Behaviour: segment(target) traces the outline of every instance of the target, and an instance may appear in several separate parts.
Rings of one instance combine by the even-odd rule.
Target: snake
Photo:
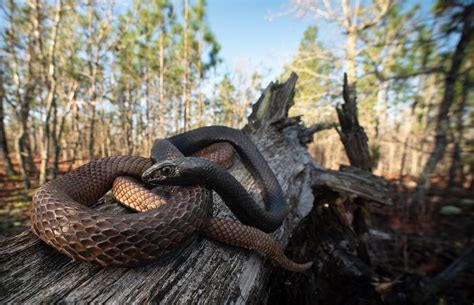
[[[53,248],[75,260],[81,260],[105,266],[137,266],[169,256],[179,246],[196,234],[200,234],[224,243],[257,251],[271,258],[280,266],[291,271],[301,272],[311,268],[312,262],[301,264],[295,263],[285,256],[282,248],[267,232],[274,230],[280,225],[286,214],[287,209],[282,192],[275,177],[254,144],[243,132],[227,127],[216,126],[200,128],[163,140],[155,141],[151,158],[128,156],[107,157],[92,161],[42,185],[35,194],[32,201],[31,224],[33,233]],[[213,145],[223,145],[224,141],[234,147],[242,160],[263,189],[264,207],[257,205],[255,201],[239,204],[238,199],[242,191],[238,186],[235,193],[222,189],[224,185],[218,186],[218,193],[242,223],[233,220],[212,217],[212,187],[200,177],[201,182],[196,185],[191,185],[195,179],[185,178],[188,182],[169,187],[169,197],[158,195],[138,184],[140,180],[157,184],[176,184],[160,176],[173,177],[178,173],[185,173],[183,166],[198,162],[207,169],[208,174],[217,174],[228,180],[231,175],[220,165],[212,165],[210,161],[202,161],[210,149],[218,151]],[[113,214],[93,209],[92,205],[112,188],[115,196],[126,202],[136,202],[129,207],[141,213]]]

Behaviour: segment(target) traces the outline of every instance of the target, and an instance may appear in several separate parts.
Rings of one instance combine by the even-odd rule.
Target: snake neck
[[[264,187],[261,191],[264,202],[263,206],[257,203],[244,187],[226,170],[222,167],[210,161],[200,158],[186,157],[186,165],[182,164],[186,169],[174,183],[185,185],[193,185],[197,184],[205,186],[216,191],[233,213],[245,224],[254,226],[266,232],[271,232],[277,229],[281,225],[282,219],[287,215],[286,203],[281,201],[284,196],[276,196]],[[260,221],[263,219],[269,219],[269,221]]]
[[[250,216],[246,219],[242,219],[238,216],[241,221],[247,224],[258,227],[267,232],[276,230],[282,223],[288,212],[288,210],[282,190],[273,172],[270,168],[265,160],[249,137],[239,130],[223,126],[212,126],[199,128],[167,139],[187,156],[213,143],[225,141],[231,143],[239,155],[244,165],[251,174],[262,191],[262,195],[266,209],[259,208],[266,213],[263,213],[265,218],[256,219]],[[222,179],[225,174],[220,171],[213,176],[215,181],[219,185],[226,184],[226,180]],[[221,193],[225,193],[227,189],[222,189]],[[230,179],[235,180],[229,173]],[[249,223],[250,219],[256,222]],[[214,179],[211,177],[205,177],[208,179]],[[242,193],[238,195],[246,197]],[[253,213],[256,209],[250,209]],[[212,186],[213,189],[217,190],[215,186]],[[267,229],[263,229],[264,225]]]

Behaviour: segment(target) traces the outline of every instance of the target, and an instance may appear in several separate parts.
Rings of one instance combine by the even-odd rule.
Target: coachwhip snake
[[[280,225],[288,212],[282,192],[274,175],[253,143],[240,131],[224,127],[215,126],[197,129],[165,140],[156,141],[152,153],[152,159],[148,158],[125,156],[109,157],[90,162],[40,187],[33,197],[31,221],[33,232],[48,244],[69,257],[97,263],[103,266],[131,266],[153,261],[168,255],[179,245],[197,232],[223,243],[259,251],[275,260],[282,267],[292,271],[304,271],[311,267],[312,263],[298,264],[288,259],[273,238],[261,230],[273,231]],[[195,153],[199,156],[206,156],[213,153],[223,141],[228,141],[235,148],[243,162],[261,187],[265,208],[258,206],[240,184],[234,192],[225,187],[232,187],[228,179],[230,175],[221,167],[200,158],[184,157]],[[113,187],[115,197],[133,209],[145,212],[122,215],[115,215],[91,209],[88,205],[92,204]],[[218,181],[216,190],[230,208],[243,223],[212,217],[212,193],[210,189]],[[138,184],[134,179],[140,179],[156,184],[177,184],[194,186],[170,187],[171,198],[159,196]],[[198,167],[208,174],[198,176],[199,185],[194,185],[196,181],[195,172],[189,171],[189,166]],[[178,173],[184,176],[177,181],[172,179]],[[218,157],[214,161],[221,162]]]

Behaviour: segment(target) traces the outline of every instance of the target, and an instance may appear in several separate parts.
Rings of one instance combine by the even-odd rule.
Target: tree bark
[[[177,303],[218,304],[230,303],[243,304],[264,304],[269,298],[269,284],[274,281],[272,270],[277,269],[269,260],[255,253],[197,237],[170,257],[159,262],[136,268],[102,268],[77,261],[73,262],[47,246],[29,231],[0,242],[0,269],[3,279],[0,283],[0,303],[22,303],[53,302],[70,303],[79,301],[97,303],[154,303],[173,304]],[[309,228],[308,238],[316,245],[317,251],[309,250],[303,245],[296,246],[293,258],[298,261],[312,260],[316,262],[311,271],[301,277],[320,278],[321,273],[330,275],[330,281],[326,277],[317,283],[317,289],[325,291],[338,291],[341,300],[354,300],[361,304],[368,297],[371,304],[378,304],[379,300],[371,283],[370,271],[357,255],[358,239],[347,224],[340,221],[342,217],[334,205],[327,209],[322,206],[314,206],[316,196],[322,192],[337,197],[330,189],[344,188],[344,193],[353,196],[371,196],[377,193],[381,194],[387,190],[374,188],[372,178],[368,176],[360,177],[352,171],[341,173],[324,169],[314,162],[302,144],[301,125],[297,118],[288,118],[288,110],[293,103],[296,75],[292,74],[288,81],[280,85],[270,84],[254,107],[245,130],[256,144],[274,172],[287,198],[290,212],[284,223],[272,236],[285,246],[302,219],[310,213],[319,219],[327,221],[321,227],[322,232],[315,232],[316,227]],[[238,160],[230,171],[257,199],[259,191],[257,186],[243,165]],[[215,216],[234,218],[216,195]],[[364,289],[346,290],[343,283],[355,283]],[[372,197],[374,201],[388,205],[383,195]],[[106,204],[101,208],[110,212],[111,204]],[[328,210],[333,216],[325,218]],[[110,201],[107,195],[101,202]],[[320,233],[327,237],[320,240]],[[115,207],[123,212],[123,208]]]
[[[373,167],[373,163],[369,153],[368,142],[368,138],[364,130],[359,124],[356,97],[353,90],[348,82],[348,77],[345,73],[344,78],[343,92],[344,104],[340,107],[336,108],[341,130],[337,130],[343,144],[351,165],[358,168],[371,172]]]

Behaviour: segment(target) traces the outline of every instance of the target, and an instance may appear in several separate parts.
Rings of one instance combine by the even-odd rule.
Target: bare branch
[[[373,18],[368,19],[368,21],[358,26],[357,29],[358,32],[362,32],[378,23],[388,12],[390,8],[392,3],[391,0],[382,0],[381,6],[382,6],[380,11],[378,15],[377,15]]]
[[[316,123],[307,128],[306,128],[301,132],[300,137],[301,141],[305,144],[307,144],[313,141],[313,135],[316,133],[321,131],[330,129],[338,127],[338,123],[334,122],[323,122],[321,123]]]

